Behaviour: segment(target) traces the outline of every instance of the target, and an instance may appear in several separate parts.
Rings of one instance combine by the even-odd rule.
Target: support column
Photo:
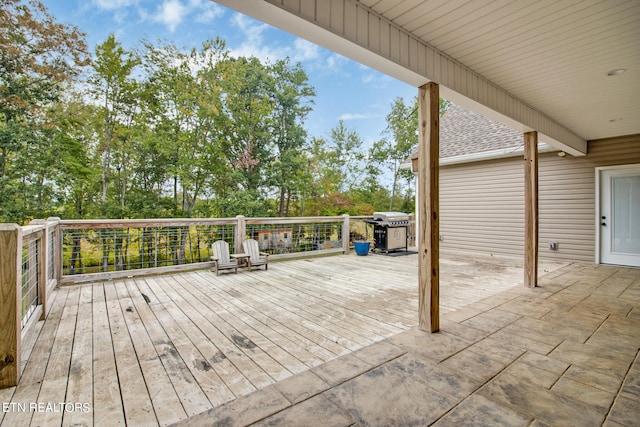
[[[50,228],[53,228],[55,230],[53,234],[54,243],[53,241],[54,254],[50,254],[54,259],[54,270],[52,279],[54,283],[50,286],[53,287],[60,285],[62,276],[62,263],[63,265],[62,249],[63,245],[62,240],[62,233],[60,225],[60,218],[56,217],[51,217],[46,220],[50,223]]]
[[[36,243],[37,247],[36,251],[38,259],[37,284],[38,282],[38,303],[42,305],[42,311],[39,320],[45,320],[49,309],[48,298],[49,257],[53,255],[49,253],[50,244],[49,243],[49,225],[46,220],[38,219],[30,221],[30,225],[40,225],[44,226],[44,230],[42,232],[42,238],[38,239]]]
[[[348,214],[343,214],[342,230],[341,232],[342,236],[343,252],[346,255],[348,255],[350,251],[350,218]]]
[[[419,225],[418,247],[419,255],[419,304],[418,313],[420,330],[435,332],[439,331],[439,86],[432,82],[420,87],[418,96],[419,110],[418,172],[418,192],[419,208],[417,214]]]
[[[20,354],[22,325],[21,324],[21,297],[20,288],[22,269],[21,271],[22,249],[22,232],[21,227],[15,224],[0,224],[0,351],[0,389],[17,385],[20,374]]]
[[[524,133],[525,187],[525,249],[524,272],[524,283],[526,287],[537,287],[538,271],[538,152],[537,148],[538,142],[538,136],[536,131]]]
[[[246,218],[242,215],[238,215],[236,218],[236,223],[234,240],[235,254],[243,253],[244,251],[242,244],[246,238]]]

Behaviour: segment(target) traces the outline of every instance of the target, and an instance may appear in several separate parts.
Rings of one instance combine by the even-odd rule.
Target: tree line
[[[57,216],[65,218],[137,218],[330,215],[342,214],[365,215],[377,210],[413,211],[412,173],[399,168],[416,144],[417,115],[416,100],[396,99],[390,107],[385,131],[371,147],[365,147],[361,137],[340,120],[332,130],[328,138],[308,135],[303,124],[314,103],[315,91],[301,65],[286,59],[265,63],[256,58],[231,57],[223,39],[208,40],[190,51],[162,41],[141,41],[138,47],[127,51],[112,34],[91,53],[82,34],[75,26],[58,23],[39,1],[2,0],[0,15],[0,222],[27,223],[30,219]],[[391,185],[384,186],[382,177],[390,177]]]

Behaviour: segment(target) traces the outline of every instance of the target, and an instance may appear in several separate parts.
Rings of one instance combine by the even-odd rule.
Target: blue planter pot
[[[370,242],[355,241],[354,243],[354,247],[357,255],[361,256],[365,256],[368,254],[370,247]]]

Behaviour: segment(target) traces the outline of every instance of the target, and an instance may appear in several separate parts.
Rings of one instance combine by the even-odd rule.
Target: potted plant
[[[370,249],[370,242],[368,241],[363,240],[359,241],[354,241],[354,248],[357,255],[362,256],[366,256],[368,253]]]

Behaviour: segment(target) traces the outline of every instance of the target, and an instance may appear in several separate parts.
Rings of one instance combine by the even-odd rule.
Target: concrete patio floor
[[[354,426],[472,425],[481,426],[640,426],[640,269],[572,264],[541,276],[539,289],[513,288],[442,316],[440,333],[430,334],[413,328],[325,363],[176,424],[180,426]]]

